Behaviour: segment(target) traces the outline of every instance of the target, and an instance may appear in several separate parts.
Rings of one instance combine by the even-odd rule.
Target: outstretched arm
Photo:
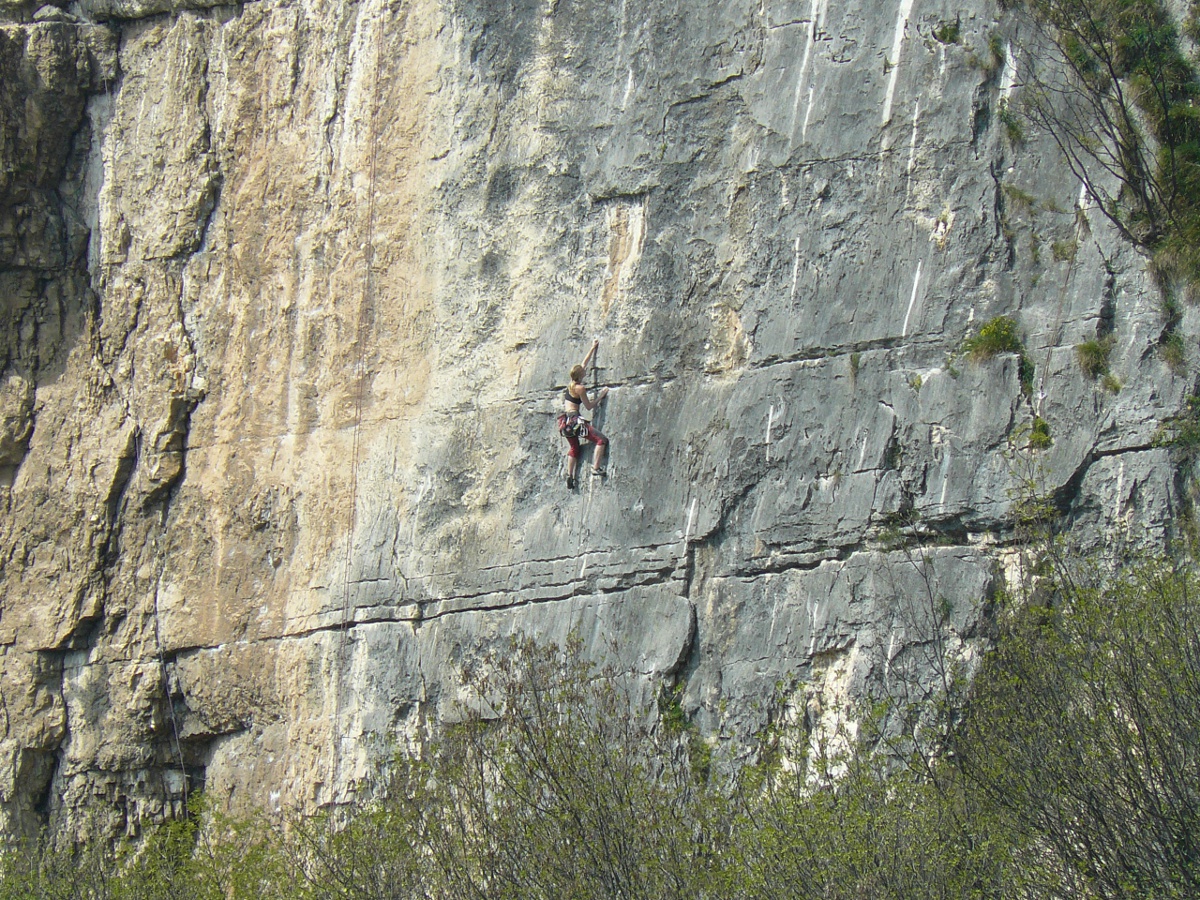
[[[587,370],[589,367],[598,347],[598,339],[596,339],[589,350],[582,363],[586,375]]]

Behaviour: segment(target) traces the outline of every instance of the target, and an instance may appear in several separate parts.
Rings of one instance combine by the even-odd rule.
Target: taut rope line
[[[354,541],[357,521],[358,475],[360,459],[360,431],[366,375],[366,348],[370,311],[374,298],[374,236],[377,160],[377,114],[379,98],[380,41],[383,25],[381,16],[376,20],[377,26],[372,82],[370,112],[367,131],[368,171],[366,234],[362,244],[364,267],[362,300],[360,304],[355,339],[357,350],[355,374],[354,407],[350,477],[350,496],[343,583],[342,616],[333,673],[334,695],[334,712],[331,727],[332,756],[331,765],[330,802],[332,806],[340,773],[342,735],[340,725],[342,685],[341,681],[346,665],[346,649],[351,618],[350,596]]]

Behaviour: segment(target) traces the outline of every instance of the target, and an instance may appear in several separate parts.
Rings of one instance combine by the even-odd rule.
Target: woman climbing
[[[592,475],[602,477],[607,473],[603,465],[605,450],[609,443],[608,439],[580,415],[580,406],[590,411],[595,409],[608,393],[608,388],[602,389],[594,400],[589,397],[587,388],[583,383],[589,366],[598,347],[598,338],[593,344],[582,363],[575,366],[570,370],[570,383],[564,393],[565,412],[558,417],[558,431],[569,442],[568,457],[567,487],[574,490],[577,485],[576,474],[581,440],[590,441],[596,445],[593,457]]]

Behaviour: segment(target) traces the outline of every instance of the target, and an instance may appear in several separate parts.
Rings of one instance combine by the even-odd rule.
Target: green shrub
[[[694,897],[711,876],[716,851],[707,819],[721,804],[697,782],[711,760],[689,758],[689,750],[706,753],[687,739],[691,731],[677,691],[663,691],[659,716],[647,715],[628,676],[590,665],[575,639],[566,648],[519,639],[502,652],[487,655],[467,678],[472,695],[488,699],[463,705],[461,724],[450,729],[429,748],[422,763],[401,762],[387,802],[379,809],[397,829],[389,844],[412,847],[417,860],[428,861],[421,894],[438,897],[665,898]]]
[[[1076,345],[1075,350],[1077,360],[1081,370],[1087,378],[1095,379],[1108,374],[1108,362],[1110,353],[1114,344],[1113,338],[1109,336],[1105,338],[1094,339]]]
[[[959,20],[952,22],[943,22],[933,30],[933,35],[934,39],[943,44],[957,44],[960,39],[960,32],[961,28]]]
[[[1072,238],[1068,240],[1057,240],[1051,243],[1051,251],[1053,258],[1057,261],[1074,261],[1078,250],[1078,242]]]
[[[1178,375],[1186,373],[1186,349],[1183,337],[1178,331],[1171,329],[1165,336],[1159,344],[1161,356],[1171,370]]]
[[[1052,135],[1096,201],[1096,206],[1128,241],[1151,253],[1155,271],[1171,280],[1200,283],[1200,182],[1200,117],[1195,113],[1200,96],[1200,75],[1192,49],[1180,39],[1180,25],[1195,31],[1196,4],[1173,4],[1158,0],[1028,0],[1023,4],[1038,23],[1043,44],[1031,53],[1039,62],[1022,73],[1022,111],[1039,130]],[[1075,250],[1064,241],[1055,258],[1073,260]],[[1175,16],[1187,10],[1182,24]]]
[[[938,765],[936,778],[914,758],[897,761],[878,751],[880,710],[852,710],[860,724],[856,735],[844,731],[787,748],[790,754],[762,752],[763,764],[742,774],[739,795],[747,798],[743,814],[734,821],[723,879],[711,896],[755,900],[790,898],[829,900],[998,897],[1007,877],[1009,830],[1004,822],[975,807],[949,769]],[[784,738],[807,738],[796,725]]]
[[[295,884],[299,874],[281,833],[274,831],[256,817],[236,821],[207,810],[202,795],[192,794],[188,817],[156,825],[143,823],[140,839],[107,839],[101,834],[84,843],[46,840],[6,843],[0,863],[0,900],[51,898],[58,900],[168,900],[184,896],[192,900],[287,900],[312,897]]]
[[[1024,350],[1014,320],[1007,316],[1001,316],[991,320],[982,326],[977,334],[964,340],[963,350],[974,362],[982,361],[1003,353],[1014,353],[1023,354]]]
[[[1004,128],[1005,136],[1014,147],[1019,147],[1024,144],[1025,138],[1024,126],[1020,117],[1011,109],[1009,104],[1005,103],[999,107],[998,118]]]
[[[997,69],[1005,63],[1007,55],[1005,44],[1003,37],[998,32],[993,32],[988,39],[988,49],[993,64]]]
[[[1043,579],[1038,600],[1028,596],[1004,618],[996,647],[976,678],[954,749],[972,794],[995,805],[998,815],[1020,823],[1025,837],[1014,846],[1016,865],[1009,872],[1026,883],[1013,897],[1179,898],[1200,896],[1200,669],[1200,581],[1192,561],[1143,561],[1117,578],[1090,571],[1051,548],[1052,574]]]
[[[1002,191],[1004,195],[1012,204],[1015,209],[1027,213],[1032,213],[1036,207],[1036,198],[1030,193],[1009,182],[1002,183]]]
[[[1008,316],[1000,316],[983,325],[977,334],[964,339],[962,350],[972,361],[980,362],[1004,353],[1016,353],[1019,358],[1019,378],[1022,390],[1027,396],[1032,393],[1034,368],[1025,351],[1017,330],[1016,322]]]
[[[1177,448],[1189,456],[1200,454],[1200,396],[1193,395],[1188,397],[1186,402],[1187,408],[1184,413],[1166,421],[1160,429],[1155,441],[1156,445]]]
[[[1030,429],[1029,446],[1034,449],[1048,449],[1053,443],[1050,432],[1049,422],[1037,415],[1034,419]]]
[[[967,64],[982,71],[988,80],[993,79],[1004,65],[1006,57],[1005,47],[1003,38],[997,33],[991,33],[987,39],[987,50],[981,54],[972,49],[967,55],[966,60]]]

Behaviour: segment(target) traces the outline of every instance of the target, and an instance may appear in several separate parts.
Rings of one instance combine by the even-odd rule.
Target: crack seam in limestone
[[[610,571],[627,572],[631,575],[636,575],[642,572],[652,572],[679,568],[678,554],[674,556],[643,560],[644,564],[628,567],[617,564],[606,564],[602,562],[589,562],[588,567],[597,569],[601,572]],[[404,581],[429,581],[433,578],[454,577],[459,572],[440,572],[432,575],[405,575]],[[497,593],[497,589],[483,590],[470,594],[460,594],[461,598],[469,598]],[[375,584],[391,581],[391,578],[371,578],[367,580],[351,583],[366,584]],[[574,566],[580,558],[565,557],[564,561]],[[511,566],[512,570],[518,570],[522,564],[518,563]],[[530,582],[537,583],[539,578],[530,578]],[[591,556],[596,551],[588,551],[587,556]],[[560,580],[559,584],[567,583]],[[553,571],[546,574],[553,575]],[[578,581],[577,577],[571,579]]]
[[[397,605],[417,606],[419,613],[412,616],[371,616],[348,623],[348,630],[352,633],[357,627],[384,624],[408,624],[416,630],[421,624],[452,616],[473,613],[498,612],[592,597],[610,598],[643,587],[668,585],[682,580],[675,573],[677,566],[668,574],[662,571],[658,580],[597,590],[581,595],[575,591],[579,583],[577,579],[570,582],[571,592],[545,597],[426,612],[424,608],[487,595],[467,595],[420,601],[410,599],[397,601]],[[915,542],[911,545],[882,547],[863,543],[842,549],[835,555],[811,562],[780,562],[757,570],[744,568],[710,575],[714,579],[738,579],[755,580],[764,576],[792,571],[811,571],[828,562],[845,562],[856,555],[879,552],[894,553],[915,547],[933,550],[966,550],[974,553],[977,549],[969,544],[937,545]],[[220,650],[231,645],[244,646],[300,640],[324,633],[335,632],[347,627],[341,621],[330,624],[253,639],[242,639],[211,645],[196,645],[172,648],[171,655],[176,661],[182,655]],[[687,595],[680,594],[679,599],[688,602]],[[1002,540],[994,546],[1008,546]],[[143,657],[128,657],[129,662]],[[80,668],[91,663],[84,663],[77,667],[63,668]]]
[[[1165,445],[1152,441],[1148,443],[1108,449],[1093,449],[1085,460],[1086,469],[1097,460],[1129,453],[1145,452],[1156,449],[1169,449],[1169,445]]]
[[[633,572],[660,570],[662,566],[652,566],[654,562],[669,563],[678,568],[678,561],[674,549],[679,541],[661,544],[641,545],[632,548],[610,547],[586,551],[588,555],[604,555],[630,551],[662,552],[666,555],[645,557],[639,562],[652,568],[634,568]],[[579,559],[579,555],[522,560],[508,564],[482,567],[474,571],[485,572],[499,571],[505,569],[516,571],[524,566],[549,563],[561,563],[574,565]],[[406,581],[426,581],[437,578],[453,578],[461,572],[448,570],[434,573],[400,575]],[[353,580],[351,584],[371,584],[382,583],[392,580],[388,578],[365,578]],[[495,591],[484,591],[473,594],[460,596],[464,598],[482,596]],[[328,585],[316,585],[317,588],[328,589]],[[247,602],[252,602],[252,598],[242,598]],[[631,571],[621,567],[619,571]],[[607,568],[602,561],[599,565]]]
[[[643,560],[643,565],[632,567],[622,566],[618,563],[606,564],[602,561],[589,563],[602,573],[611,570],[634,575],[647,572],[657,572],[667,568],[678,568],[679,564],[676,556],[665,556],[655,559]],[[403,576],[406,581],[427,581],[438,578],[451,578],[459,573],[453,572],[422,574],[411,574]],[[392,578],[372,578],[352,581],[351,584],[373,584],[390,582]],[[465,598],[481,596],[497,592],[493,590],[486,590],[461,596]],[[579,557],[564,557],[562,561],[572,566],[579,561]],[[519,563],[509,567],[509,571],[518,571],[523,564]],[[594,553],[603,553],[612,551],[588,551],[589,557]],[[476,571],[496,571],[498,566],[491,569],[481,569]],[[663,545],[672,548],[673,545]],[[535,582],[539,579],[530,579]]]
[[[959,543],[949,544],[939,544],[913,536],[905,536],[905,540],[887,542],[866,540],[839,548],[832,548],[828,554],[814,560],[778,559],[767,562],[761,566],[747,565],[712,574],[712,579],[731,579],[756,580],[767,575],[812,571],[828,563],[846,563],[856,556],[880,553],[888,555],[916,550],[938,551],[964,550],[974,554],[978,554],[978,548],[970,544]],[[1018,542],[1016,537],[1005,539],[994,533],[997,539],[993,546],[1005,547]],[[801,553],[805,551],[791,551]]]
[[[636,570],[617,569],[631,579],[640,576],[644,578],[622,586],[609,588],[598,588],[593,592],[598,594],[616,593],[635,588],[658,586],[683,579],[677,573],[681,568],[677,560],[670,560],[668,565]],[[577,577],[565,581],[535,583],[520,589],[505,590],[501,588],[434,598],[400,598],[395,602],[428,605],[443,603],[463,602],[503,593],[518,594],[523,590],[551,589],[568,585],[578,586],[582,580]],[[592,577],[596,580],[614,577],[601,570]],[[413,580],[417,576],[408,576],[408,580]],[[502,606],[511,606],[516,604],[502,604]]]
[[[565,555],[552,557],[540,557],[523,559],[515,563],[479,567],[478,571],[492,571],[524,565],[543,563],[574,562],[578,560],[578,556]],[[651,551],[659,551],[665,548],[672,548],[678,541],[660,544],[640,545],[629,547],[613,547],[588,550],[589,555],[624,552]]]
[[[666,119],[670,116],[671,112],[681,107],[707,101],[721,99],[713,96],[719,89],[729,84],[742,80],[744,74],[739,70],[709,85],[703,93],[671,102],[667,107],[663,119],[663,128],[665,132]]]
[[[351,622],[347,630],[352,634],[357,627],[384,624],[409,624],[416,630],[421,624],[456,615],[479,612],[498,612],[567,601],[599,595],[610,597],[645,585],[635,585],[628,588],[605,591],[585,595],[569,594],[510,603],[438,611],[431,614],[423,614],[409,617],[399,616],[379,616]],[[242,639],[209,645],[193,645],[171,649],[171,654],[177,660],[180,656],[221,650],[229,646],[248,646],[306,639],[316,635],[343,630],[341,622],[301,630],[266,636],[254,640]],[[449,601],[430,601],[430,605]],[[418,605],[415,601],[406,601],[407,604]],[[130,661],[142,657],[129,657]],[[83,662],[80,667],[92,664]],[[124,659],[115,656],[113,660]]]

